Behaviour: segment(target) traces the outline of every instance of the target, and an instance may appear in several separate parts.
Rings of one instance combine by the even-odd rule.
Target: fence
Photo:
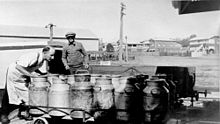
[[[100,52],[88,52],[88,56],[90,61],[117,61],[118,59],[118,54],[115,52],[104,52],[98,51]]]
[[[128,60],[133,60],[136,58],[134,57],[141,56],[183,56],[183,57],[187,56],[191,56],[191,52],[190,52],[186,50],[161,50],[159,51],[150,52],[140,51],[129,51],[128,54]],[[97,61],[118,61],[119,59],[118,55],[120,55],[116,52],[112,52],[98,51],[90,52],[92,51],[88,52],[89,60],[90,61],[92,62]],[[124,52],[122,56],[123,60],[125,59],[125,55]]]

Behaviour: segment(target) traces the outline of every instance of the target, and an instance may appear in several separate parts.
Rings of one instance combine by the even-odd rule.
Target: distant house
[[[182,49],[182,48],[181,44],[180,44],[175,41],[169,40],[155,39],[150,39],[149,42],[150,42],[150,46],[149,51],[151,50],[160,51],[177,51]]]
[[[182,49],[182,48],[181,44],[180,44],[175,41],[167,40],[155,39],[151,39],[149,40],[145,40],[138,43],[130,43],[132,42],[127,43],[128,49],[129,52],[136,51],[140,51],[140,52],[142,51],[149,52],[169,50],[178,50]],[[124,43],[123,48],[125,48],[125,44]]]
[[[145,50],[149,49],[150,44],[145,42],[142,42],[138,43],[129,43],[127,44],[128,48],[129,53],[130,52],[135,51],[147,51]]]
[[[210,37],[212,38],[199,39],[195,39],[190,41],[190,51],[194,52],[205,51],[208,53],[214,53],[216,49],[217,46],[216,39],[215,37]]]

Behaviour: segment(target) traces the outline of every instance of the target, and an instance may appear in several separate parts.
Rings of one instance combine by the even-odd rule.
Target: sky
[[[55,27],[83,29],[88,29],[90,30],[105,42],[115,42],[119,40],[120,28],[120,3],[123,2],[126,6],[125,12],[126,14],[123,18],[123,35],[127,37],[128,42],[139,42],[144,40],[148,40],[152,38],[163,39],[174,39],[179,38],[181,39],[186,38],[193,34],[196,34],[197,38],[208,38],[219,34],[220,22],[220,11],[213,11],[179,15],[178,10],[173,7],[171,0],[0,0],[0,25],[15,25],[44,27],[51,22],[57,26]]]

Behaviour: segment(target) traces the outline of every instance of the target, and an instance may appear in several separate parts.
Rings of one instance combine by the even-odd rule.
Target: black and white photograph
[[[220,0],[0,0],[0,124],[220,124],[220,8]]]

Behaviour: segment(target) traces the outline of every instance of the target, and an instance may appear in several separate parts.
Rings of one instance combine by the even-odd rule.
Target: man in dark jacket
[[[69,70],[70,74],[75,74],[76,70],[80,69],[84,69],[89,67],[88,62],[88,57],[86,52],[82,44],[82,43],[75,41],[75,38],[76,34],[72,32],[69,32],[65,35],[68,41],[68,44],[63,47],[62,56],[62,61],[66,70]]]

